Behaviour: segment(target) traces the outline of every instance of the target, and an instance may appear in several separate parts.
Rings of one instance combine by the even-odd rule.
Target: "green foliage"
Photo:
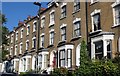
[[[120,76],[120,57],[115,58],[112,60],[107,59],[103,58],[102,60],[97,60],[99,59],[93,60],[89,59],[86,45],[84,39],[81,43],[80,56],[80,67],[76,67],[75,70],[75,71],[70,72],[66,69],[68,68],[58,68],[54,69],[54,72],[53,70],[52,75],[57,76]]]
[[[9,54],[9,53],[6,49],[6,45],[7,47],[9,42],[7,36],[9,32],[8,28],[5,26],[3,26],[4,23],[6,23],[7,19],[4,14],[1,14],[0,12],[0,20],[2,23],[2,24],[0,27],[0,39],[1,37],[0,42],[0,47],[2,44],[2,53],[1,51],[0,55],[3,55],[1,56],[3,60],[4,59],[5,59],[7,54]],[[0,60],[1,60],[1,59],[0,58]]]
[[[3,13],[2,15],[0,11],[0,22],[2,22],[2,24],[7,22],[7,19]]]

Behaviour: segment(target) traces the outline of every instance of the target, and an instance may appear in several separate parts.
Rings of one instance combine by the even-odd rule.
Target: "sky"
[[[18,26],[18,22],[20,21],[24,21],[28,16],[36,16],[38,12],[39,6],[34,5],[33,2],[2,2],[2,13],[5,14],[5,15],[7,19],[7,21],[5,25],[11,32],[13,29],[13,28]],[[41,2],[42,6],[43,7],[47,8],[47,2]]]

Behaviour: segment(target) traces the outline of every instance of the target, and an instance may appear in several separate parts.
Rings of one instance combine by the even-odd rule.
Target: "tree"
[[[0,53],[2,53],[0,55],[3,55],[1,56],[0,57],[2,57],[2,59],[5,59],[5,56],[9,53],[8,50],[7,51],[5,47],[8,46],[8,40],[7,36],[9,32],[8,28],[5,26],[3,25],[6,23],[7,19],[4,14],[1,14],[0,12],[0,20],[3,20],[1,21],[0,22],[2,23],[0,27],[0,35],[1,37],[0,38],[3,38],[1,39],[0,40],[1,51],[2,50]]]

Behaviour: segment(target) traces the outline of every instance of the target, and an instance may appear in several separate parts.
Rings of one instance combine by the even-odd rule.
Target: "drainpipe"
[[[86,15],[86,30],[87,40],[86,38],[87,45],[87,49],[89,54],[90,54],[89,51],[90,53],[89,47],[88,43],[89,45],[88,39],[89,35],[88,30],[88,7],[87,3],[88,5],[88,0],[85,0],[85,9],[86,13],[85,11]]]

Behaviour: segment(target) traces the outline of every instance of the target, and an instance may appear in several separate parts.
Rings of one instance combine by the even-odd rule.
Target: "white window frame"
[[[61,30],[61,41],[65,41],[66,40],[66,27],[62,27]],[[64,33],[62,33],[63,31]],[[64,31],[65,31],[65,32],[64,32]]]
[[[50,17],[50,21],[49,26],[50,26],[55,24],[55,10],[51,10],[50,14],[49,12]]]
[[[26,50],[30,49],[29,48],[29,40],[26,40]],[[28,44],[27,45],[27,43],[28,43]]]
[[[38,65],[40,69],[42,66],[42,54],[41,54],[39,55],[38,56]]]
[[[67,67],[72,67],[72,49],[67,49]]]
[[[49,45],[55,44],[54,43],[54,29],[52,29],[48,32],[50,33],[49,38]],[[53,38],[52,36],[53,34]]]
[[[92,32],[96,32],[94,30],[94,25],[93,21],[94,17],[93,19],[94,15],[99,14],[100,14],[101,10],[100,9],[96,9],[90,14],[91,16],[92,28]],[[100,28],[99,30],[101,30]],[[97,29],[96,31],[98,31]]]
[[[45,27],[45,16],[44,14],[41,18],[41,28]]]
[[[23,44],[21,41],[20,46],[20,50],[19,54],[22,54]]]
[[[23,31],[24,29],[22,27],[21,32],[21,38],[23,38]]]
[[[40,42],[41,40],[40,45],[42,47],[44,47],[45,35],[43,32],[40,36],[41,37],[40,40],[41,38]],[[42,44],[43,42],[43,46]]]
[[[66,17],[67,13],[67,3],[62,3],[61,7],[60,5],[61,11],[61,18],[62,18]],[[64,9],[65,9],[65,10],[64,11]]]
[[[118,5],[120,8],[120,6],[119,3],[120,5],[120,1],[118,0],[119,1],[115,0],[117,1],[115,2],[111,5],[113,9],[113,26],[111,27],[119,26],[120,24],[120,23],[116,23],[116,15],[115,12],[116,14],[115,10],[117,6],[118,8]]]
[[[73,35],[74,35],[73,37],[78,37],[81,36],[81,18],[76,18],[73,22],[73,27],[74,27],[73,31]],[[79,36],[75,36],[75,31],[76,29],[76,31],[79,30]],[[75,29],[76,23],[79,23],[79,28],[77,28]]]
[[[71,64],[69,64],[68,63],[67,54],[67,50],[71,49],[71,53],[72,53],[74,46],[72,45],[65,45],[58,48],[58,54],[57,58],[58,56],[58,61],[57,66],[58,64],[58,68],[63,67],[69,68],[70,66],[68,65],[71,65],[72,68],[72,59],[73,60],[71,55]],[[60,56],[61,58],[60,51],[63,50],[64,51],[64,55],[65,55],[63,58],[65,57],[65,65],[62,65],[61,67],[60,62]]]
[[[80,10],[80,0],[74,0],[74,12],[76,12]],[[78,8],[79,6],[79,10]],[[75,8],[76,8],[76,9],[75,10]]]
[[[17,55],[18,47],[19,46],[15,45],[15,55]]]
[[[13,47],[11,47],[10,50],[10,55],[12,55],[13,49]]]
[[[33,31],[34,33],[37,29],[37,21],[36,19],[33,23]]]
[[[91,0],[91,4],[98,2],[100,0]]]
[[[30,25],[28,23],[27,28],[27,35],[29,35],[30,31]],[[29,30],[28,28],[29,26]]]
[[[32,40],[32,48],[37,48],[36,47],[36,44],[35,44],[36,42],[36,37],[33,37]],[[35,43],[34,41],[35,38]],[[35,47],[33,46],[35,45]]]
[[[13,39],[13,33],[11,36],[11,43],[13,43],[13,42],[14,37]]]
[[[16,31],[16,42],[18,39],[18,31]]]

